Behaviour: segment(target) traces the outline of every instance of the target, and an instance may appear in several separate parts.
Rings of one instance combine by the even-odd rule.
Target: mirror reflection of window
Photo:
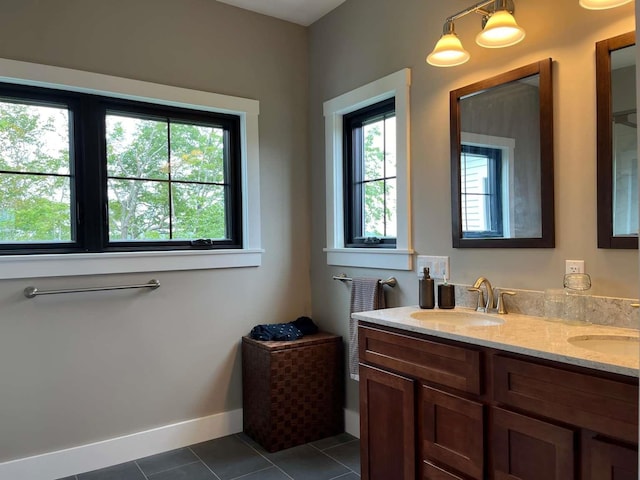
[[[635,53],[633,47],[627,47],[611,52],[611,69],[612,131],[613,183],[613,236],[636,236],[638,232],[637,132],[636,96],[635,81]]]
[[[477,147],[463,144],[461,159],[461,194],[463,233],[465,237],[502,237],[501,169],[502,165],[502,153],[500,149],[483,147]]]
[[[515,139],[461,132],[461,192],[462,226],[463,238],[515,238],[514,221],[514,214],[514,165]]]

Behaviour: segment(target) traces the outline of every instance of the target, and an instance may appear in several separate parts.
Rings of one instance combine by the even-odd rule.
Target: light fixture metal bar
[[[450,16],[445,19],[445,24],[452,22],[460,18],[469,14],[469,13],[473,13],[477,12],[487,16],[491,12],[484,10],[480,10],[484,7],[490,4],[495,3],[495,0],[484,0],[454,14]]]

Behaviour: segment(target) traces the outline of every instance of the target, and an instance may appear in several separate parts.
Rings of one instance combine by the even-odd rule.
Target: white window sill
[[[125,252],[73,254],[17,255],[0,257],[0,279],[26,278],[129,273],[231,268],[261,266],[263,249],[246,250],[173,251],[151,252]]]
[[[362,248],[342,248],[338,249],[326,248],[324,250],[327,254],[327,264],[332,265],[382,269],[403,270],[412,270],[413,250],[384,249]]]

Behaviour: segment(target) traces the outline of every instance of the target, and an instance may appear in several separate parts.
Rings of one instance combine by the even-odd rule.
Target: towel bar
[[[68,293],[90,292],[95,291],[100,291],[115,290],[128,289],[145,288],[156,289],[160,286],[160,282],[155,279],[151,279],[148,283],[144,284],[113,286],[93,287],[70,289],[65,289],[41,291],[35,287],[31,286],[24,289],[24,295],[28,298],[33,298],[39,295],[46,295]]]
[[[395,287],[397,284],[397,279],[394,277],[389,277],[389,278],[385,280],[379,282],[383,285],[387,285],[391,287]],[[336,276],[336,275],[332,276],[333,280],[339,280],[344,282],[346,281],[348,282],[353,280],[352,278],[348,277],[344,274],[341,274]]]

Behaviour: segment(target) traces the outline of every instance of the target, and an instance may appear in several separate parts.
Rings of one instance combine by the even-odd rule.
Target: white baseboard
[[[98,469],[220,437],[236,433],[242,431],[242,408],[209,416],[182,422],[107,440],[62,450],[0,463],[0,480],[52,480]]]
[[[344,409],[345,427],[345,432],[350,434],[360,439],[360,418],[359,413],[352,410]]]

